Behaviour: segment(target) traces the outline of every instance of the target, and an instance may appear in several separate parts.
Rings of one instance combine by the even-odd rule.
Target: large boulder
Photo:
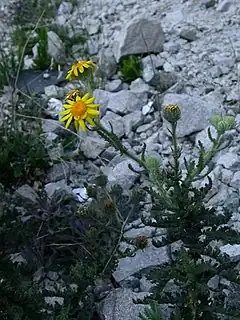
[[[114,50],[114,54],[118,63],[122,56],[123,57],[129,55],[135,54],[152,53],[159,53],[163,51],[163,45],[165,37],[163,31],[161,24],[159,20],[145,17],[138,17],[131,21],[126,25],[122,31],[119,36],[119,40],[116,44]]]

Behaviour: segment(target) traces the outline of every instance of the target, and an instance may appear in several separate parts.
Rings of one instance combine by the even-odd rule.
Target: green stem
[[[172,126],[172,131],[173,149],[174,167],[175,178],[175,182],[178,184],[179,165],[179,155],[177,143],[177,136],[176,134],[177,122],[171,124]]]
[[[102,126],[100,122],[98,122],[96,127],[97,131],[101,134],[102,133],[107,136],[109,140],[112,145],[113,146],[123,154],[127,156],[136,162],[142,167],[147,170],[147,167],[145,162],[129,151],[123,146],[119,138],[113,133],[109,132],[106,128]]]

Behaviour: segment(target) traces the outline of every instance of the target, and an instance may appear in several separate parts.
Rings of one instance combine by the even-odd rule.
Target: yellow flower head
[[[83,60],[78,60],[76,64],[75,63],[67,73],[66,79],[69,80],[73,79],[71,78],[76,78],[80,75],[78,74],[83,74],[87,69],[91,68],[95,68],[95,66],[96,66],[94,62],[90,60],[87,61]]]
[[[68,128],[70,124],[74,121],[75,128],[78,132],[79,126],[84,132],[86,131],[86,127],[85,122],[89,123],[91,126],[95,126],[93,119],[98,117],[99,113],[98,109],[99,105],[100,104],[94,104],[95,97],[90,97],[89,92],[82,97],[81,98],[78,94],[74,100],[70,100],[70,99],[65,102],[67,102],[64,106],[65,110],[59,113],[60,118],[61,117],[60,121],[65,122],[66,120],[65,128]]]
[[[179,106],[175,104],[169,104],[165,106],[164,105],[163,112],[163,116],[168,122],[173,123],[177,122],[181,117],[181,112]]]
[[[66,100],[74,100],[72,101],[76,100],[76,97],[80,95],[80,91],[76,89],[74,90],[72,90],[68,92],[66,96]]]

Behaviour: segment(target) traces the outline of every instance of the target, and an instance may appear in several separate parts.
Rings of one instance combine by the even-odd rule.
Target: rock
[[[124,233],[124,238],[135,238],[139,236],[144,236],[150,238],[156,236],[162,235],[166,235],[167,231],[165,228],[158,228],[149,226],[145,226],[141,228],[135,228],[131,229]]]
[[[157,285],[153,283],[144,276],[140,279],[140,291],[143,292],[151,292],[151,290]]]
[[[62,110],[63,112],[63,104],[61,100],[54,98],[52,98],[48,101],[47,108],[45,111],[46,114],[50,116],[54,119],[58,119],[59,118],[59,114]]]
[[[127,278],[120,282],[121,289],[122,288],[131,289],[133,291],[138,292],[140,289],[140,280],[138,278],[131,276]]]
[[[168,250],[166,246],[158,248],[155,247],[150,243],[147,247],[142,250],[138,250],[135,255],[136,256],[130,257],[126,257],[119,259],[118,265],[116,269],[113,274],[113,276],[117,282],[119,282],[130,276],[135,274],[141,271],[151,267],[156,267],[164,264],[169,262]]]
[[[132,82],[131,81],[130,90],[133,92],[146,92],[148,95],[148,97],[152,95],[153,93],[153,89],[140,78],[137,78],[137,79]]]
[[[210,8],[215,6],[216,2],[216,0],[202,0],[202,4],[205,5],[206,9]]]
[[[82,152],[83,152],[84,156],[88,158],[89,159],[97,159],[100,154],[105,150],[107,146],[107,142],[102,139],[99,138],[101,137],[91,136],[93,135],[84,137],[80,143],[80,147]]]
[[[228,0],[220,0],[217,6],[216,11],[222,12],[226,12],[229,11],[230,8],[232,4],[232,1]]]
[[[145,115],[152,113],[154,110],[153,105],[153,101],[149,101],[147,104],[142,107],[142,112],[143,116],[147,116]]]
[[[177,127],[177,136],[180,138],[202,130],[206,128],[212,115],[220,112],[221,106],[217,102],[213,103],[207,96],[199,96],[195,94],[191,96],[187,94],[177,94],[169,93],[164,96],[162,107],[169,104],[177,104],[181,111],[181,118],[178,122]],[[163,117],[163,127],[164,131],[167,135],[171,135],[166,128],[170,128],[169,124]]]
[[[46,179],[48,183],[49,182],[57,182],[57,181],[69,178],[69,177],[71,173],[71,163],[66,161],[61,163],[55,164],[53,166],[49,171]]]
[[[83,203],[85,202],[89,199],[88,197],[87,190],[84,186],[83,188],[76,188],[71,191],[77,196],[77,197],[79,201],[79,202]]]
[[[226,152],[228,153],[223,154],[218,157],[217,164],[215,165],[222,165],[224,168],[232,170],[240,168],[239,167],[240,162],[240,158],[237,154],[230,152]]]
[[[97,89],[95,89],[93,93],[93,95],[95,98],[95,102],[99,104],[100,104],[100,112],[101,116],[103,116],[105,115],[107,110],[107,106],[111,93],[105,90]]]
[[[63,98],[65,95],[65,91],[64,89],[54,85],[49,85],[51,86],[48,86],[44,88],[44,92],[47,98]]]
[[[105,50],[101,49],[99,53],[99,58],[98,67],[96,73],[96,75],[101,76],[99,77],[110,79],[116,74],[117,70],[117,63],[115,58],[113,54],[110,50]]]
[[[55,61],[57,63],[63,63],[65,58],[65,51],[64,44],[57,34],[56,33],[52,31],[48,31],[47,33],[48,39],[48,55],[52,57]]]
[[[135,304],[133,300],[144,299],[149,294],[145,292],[140,293],[136,293],[129,289],[121,288],[117,288],[110,292],[110,294],[100,303],[99,308],[99,312],[105,320],[113,320],[111,319],[120,320],[139,320],[139,313],[143,312],[147,305],[139,304]]]
[[[25,203],[27,202],[34,205],[38,204],[39,200],[39,198],[37,194],[29,185],[25,184],[20,187],[15,191],[15,195],[19,198]]]
[[[124,28],[119,36],[118,44],[116,44],[114,54],[118,63],[122,57],[133,54],[140,54],[152,52],[153,53],[158,53],[163,50],[164,36],[161,24],[158,19],[145,18],[136,18],[129,22]]]
[[[240,244],[236,244],[232,245],[230,244],[226,244],[228,245],[225,245],[221,247],[220,248],[221,253],[225,253],[226,254],[230,257],[231,261],[237,262],[240,261]]]
[[[111,185],[118,184],[126,191],[130,189],[134,184],[138,178],[139,174],[129,169],[128,165],[131,164],[132,166],[135,170],[139,170],[140,169],[138,164],[134,161],[130,159],[128,159],[122,161],[116,165],[113,169],[108,167],[103,168],[103,173],[107,174],[108,180],[108,184]]]
[[[197,38],[196,34],[196,30],[191,28],[192,29],[187,28],[183,28],[180,32],[179,36],[181,36],[179,37],[190,42],[196,40]]]
[[[222,169],[221,171],[221,175],[220,180],[224,183],[228,185],[230,185],[233,179],[233,177],[234,173],[230,170],[226,169]]]
[[[109,123],[110,122],[112,126],[114,133],[120,138],[124,136],[125,132],[124,126],[123,119],[122,117],[118,115],[113,112],[109,111],[108,110],[106,114],[101,120],[102,125],[104,125],[107,130],[111,131],[111,127]]]
[[[121,90],[121,91],[114,93],[110,93],[109,95],[109,99],[107,105],[107,109],[112,111],[118,114],[123,115],[133,111],[140,110],[141,110],[142,106],[147,103],[147,93],[142,93],[132,92],[128,90]]]
[[[152,87],[158,91],[158,93],[163,93],[177,83],[178,79],[176,74],[171,72],[162,71],[159,71],[155,72],[152,78],[147,83],[152,86]]]
[[[130,113],[126,115],[123,118],[122,117],[125,128],[125,135],[128,136],[131,132],[136,130],[137,127],[143,123],[143,117],[141,111],[137,110],[135,111]]]
[[[174,54],[178,53],[178,52],[180,48],[180,47],[179,43],[174,42],[172,41],[168,41],[170,42],[165,42],[164,45],[164,51],[170,53],[170,54]]]
[[[214,276],[210,279],[209,280],[207,284],[210,289],[213,290],[217,290],[219,285],[220,278],[219,275],[216,275]]]
[[[198,141],[201,141],[205,149],[205,151],[209,151],[212,146],[213,143],[212,142],[209,138],[208,135],[208,129],[210,129],[211,134],[213,138],[216,138],[217,136],[217,130],[211,125],[209,126],[203,130],[196,134],[195,143],[196,146],[200,146],[198,145]]]
[[[240,190],[240,171],[236,171],[238,172],[235,172],[231,181],[230,184],[232,187],[237,189]]]
[[[74,196],[74,195],[71,188],[68,186],[64,180],[61,180],[61,181],[49,183],[44,186],[45,191],[49,199],[67,196]]]
[[[72,11],[73,6],[71,2],[63,1],[60,5],[57,12],[56,23],[61,26],[63,26],[66,22],[68,19]]]
[[[117,80],[110,81],[106,84],[108,85],[106,86],[108,91],[113,92],[118,92],[123,89],[123,84],[121,80],[119,79],[115,79]]]
[[[44,299],[46,304],[47,304],[54,308],[57,305],[55,304],[59,304],[61,307],[64,303],[64,298],[60,297],[56,297],[52,296],[53,297],[45,297]]]

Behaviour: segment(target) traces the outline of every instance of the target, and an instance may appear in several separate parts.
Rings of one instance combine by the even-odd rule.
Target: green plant
[[[133,56],[128,56],[121,59],[120,64],[120,71],[123,78],[126,82],[130,82],[133,81],[138,78],[141,77],[142,73],[142,62],[140,57],[131,55]]]
[[[47,151],[45,147],[43,138],[40,136],[40,132],[36,134],[23,132],[18,130],[11,130],[6,133],[4,129],[0,129],[0,165],[1,169],[0,176],[0,181],[6,186],[16,185],[17,184],[22,183],[36,179],[36,177],[40,178],[43,174],[45,170],[49,168],[50,160]]]
[[[48,37],[47,33],[48,29],[45,27],[39,27],[37,30],[38,37],[37,50],[38,53],[36,58],[34,60],[34,68],[37,69],[43,70],[48,68],[50,66],[51,62],[51,58],[48,54]]]
[[[3,89],[4,86],[12,84],[17,73],[18,67],[18,65],[14,50],[12,49],[14,48],[9,49],[9,53],[0,46],[0,90]]]
[[[142,320],[163,320],[162,314],[160,309],[158,303],[155,302],[157,301],[151,301],[150,304],[150,306],[145,308],[144,312],[139,315],[139,319]]]

